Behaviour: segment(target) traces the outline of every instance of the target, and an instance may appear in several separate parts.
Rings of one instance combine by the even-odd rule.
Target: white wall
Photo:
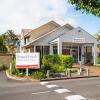
[[[59,37],[60,41],[65,42],[73,42],[73,39],[78,38],[84,38],[85,39],[84,43],[97,43],[97,40],[91,35],[79,27],[77,28],[76,28],[68,32],[65,32],[67,33]],[[82,30],[79,32],[77,31]],[[74,41],[74,43],[75,43],[75,42]]]
[[[62,27],[51,33],[40,39],[35,42],[34,42],[33,46],[34,44],[37,45],[48,45],[49,42],[55,39],[62,34],[66,34],[64,33],[69,31],[69,29],[65,26]]]

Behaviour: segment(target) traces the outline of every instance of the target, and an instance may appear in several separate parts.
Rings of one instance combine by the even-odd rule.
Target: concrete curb
[[[8,71],[6,69],[6,74],[7,78],[13,80],[23,82],[37,82],[44,81],[48,81],[61,80],[73,79],[86,78],[100,77],[99,75],[93,76],[84,76],[74,77],[66,78],[68,77],[60,78],[55,78],[45,79],[37,80],[26,78],[22,78],[14,76],[9,75]]]
[[[6,69],[6,74],[7,78],[12,80],[24,82],[39,82],[39,80],[32,79],[26,78],[22,78],[10,75]]]
[[[42,81],[50,81],[59,80],[63,80],[67,79],[65,80],[70,79],[77,79],[84,78],[88,78],[99,77],[99,75],[95,76],[84,76],[76,77],[64,78],[56,78],[44,79],[39,80]]]

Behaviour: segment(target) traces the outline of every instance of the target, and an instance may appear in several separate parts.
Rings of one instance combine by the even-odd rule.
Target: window
[[[36,52],[40,52],[40,54],[41,56],[49,54],[49,46],[36,46]]]
[[[43,49],[43,54],[45,55],[49,54],[49,46],[44,46]]]
[[[58,54],[57,46],[53,46],[53,54]]]
[[[30,42],[30,37],[26,37],[24,40],[25,42],[24,43],[26,44]]]

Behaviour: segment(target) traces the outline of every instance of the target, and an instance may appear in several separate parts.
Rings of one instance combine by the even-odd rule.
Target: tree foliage
[[[100,0],[67,0],[73,5],[75,5],[76,10],[82,10],[82,11],[87,13],[91,13],[96,16],[100,17]]]
[[[3,36],[5,40],[7,47],[8,45],[9,51],[13,53],[13,52],[16,47],[16,42],[19,40],[17,36],[15,35],[13,30],[9,30],[3,34]]]
[[[95,38],[98,40],[100,40],[100,31],[99,29],[98,33],[95,34]]]
[[[3,37],[4,36],[0,35],[0,53],[4,53],[7,52],[7,48]]]

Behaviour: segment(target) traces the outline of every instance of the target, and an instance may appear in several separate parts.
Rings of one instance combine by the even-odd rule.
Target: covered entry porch
[[[50,54],[60,54],[69,55],[73,56],[74,60],[74,63],[80,63],[80,60],[82,64],[88,64],[89,65],[94,64],[95,66],[96,62],[97,55],[96,46],[96,45],[92,43],[73,43],[63,42],[61,43],[60,41],[60,43],[56,41],[57,42],[52,42],[50,45]]]

